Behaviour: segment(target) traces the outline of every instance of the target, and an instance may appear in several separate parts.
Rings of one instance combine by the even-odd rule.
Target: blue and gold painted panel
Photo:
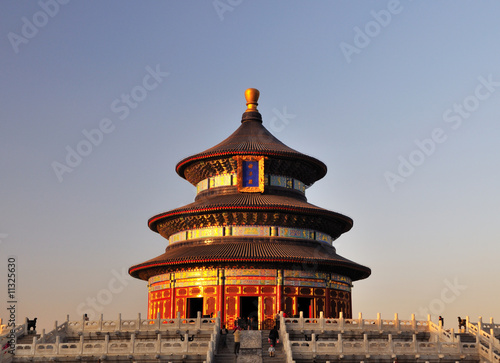
[[[202,286],[208,286],[217,285],[217,278],[194,278],[192,279],[184,279],[176,281],[175,286],[178,287]]]
[[[204,277],[216,277],[217,275],[217,271],[216,269],[213,269],[209,270],[201,270],[187,271],[183,271],[175,272],[175,279],[197,278]]]
[[[275,277],[277,273],[277,270],[273,269],[229,269],[225,271],[225,276],[227,277],[242,276],[255,276],[260,277],[264,276],[271,277]]]
[[[239,155],[234,157],[237,161],[237,186],[239,192],[257,192],[264,193],[264,156],[243,156]]]
[[[352,285],[352,280],[349,278],[345,276],[337,274],[331,274],[331,280],[333,281],[345,283],[351,285]]]
[[[226,285],[276,285],[276,279],[274,278],[268,278],[270,277],[265,278],[257,276],[248,276],[246,277],[226,277],[225,281]]]
[[[284,277],[305,278],[326,279],[327,277],[327,273],[319,272],[308,271],[294,270],[285,270],[284,273]]]
[[[289,278],[285,278],[284,283],[285,286],[306,287],[326,287],[327,284],[326,281],[301,279]]]
[[[163,281],[169,281],[170,279],[170,273],[165,273],[167,274],[157,275],[149,278],[148,283],[151,284],[152,284]]]
[[[296,238],[305,239],[314,239],[314,231],[303,229],[284,227],[279,227],[278,229],[278,233],[280,237]]]
[[[232,229],[232,235],[235,236],[269,236],[270,234],[270,227],[268,226],[233,226]]]
[[[259,185],[258,161],[254,160],[247,160],[249,161],[242,160],[242,187],[255,187]]]
[[[329,287],[337,290],[347,291],[351,291],[351,286],[349,285],[338,283],[331,283],[330,282]]]

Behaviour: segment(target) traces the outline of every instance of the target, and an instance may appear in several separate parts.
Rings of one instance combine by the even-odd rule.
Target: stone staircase
[[[216,355],[215,353],[214,363],[229,363],[236,362],[237,357],[234,353],[234,337],[231,330],[230,330],[228,335],[227,336],[227,347],[223,347],[221,343],[222,342],[219,342],[219,346],[217,348]]]
[[[476,338],[473,334],[467,333],[455,333],[455,336],[460,337],[460,341],[463,343],[474,343],[476,342]]]
[[[263,363],[285,363],[286,359],[281,340],[280,341],[275,348],[275,356],[270,358],[268,350],[271,344],[268,342],[268,338],[270,330],[262,330],[262,359]]]
[[[274,348],[276,349],[274,357],[270,357],[268,350],[271,344],[268,342],[268,338],[270,330],[261,330],[262,342],[262,363],[285,363],[286,361],[285,353],[283,349],[283,345],[281,342]],[[215,356],[214,363],[231,363],[236,362],[238,357],[234,353],[234,337],[231,331],[230,331],[227,337],[227,347],[223,347],[220,343]]]
[[[30,344],[33,342],[33,338],[36,337],[38,339],[40,338],[40,334],[25,334],[17,338],[17,344]]]

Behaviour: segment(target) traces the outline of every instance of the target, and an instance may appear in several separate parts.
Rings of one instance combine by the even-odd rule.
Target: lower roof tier
[[[254,268],[274,266],[285,266],[289,269],[308,270],[313,270],[338,273],[347,276],[354,281],[366,278],[372,273],[369,268],[349,260],[337,254],[335,248],[325,243],[298,241],[281,238],[233,238],[229,240],[220,238],[212,238],[208,240],[193,241],[171,245],[167,247],[164,254],[145,262],[131,267],[129,272],[132,276],[146,281],[153,276],[181,269],[206,266],[228,266],[232,265],[245,266],[250,266]]]

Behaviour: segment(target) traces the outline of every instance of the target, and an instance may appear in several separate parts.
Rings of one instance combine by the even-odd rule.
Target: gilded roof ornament
[[[247,108],[248,109],[244,112],[258,112],[257,107],[258,103],[257,102],[259,98],[260,94],[259,90],[258,90],[254,88],[250,88],[245,91],[245,96],[247,103],[246,102]]]

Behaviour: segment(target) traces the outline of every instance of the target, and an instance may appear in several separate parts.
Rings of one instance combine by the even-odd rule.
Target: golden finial
[[[247,103],[246,102],[247,108],[248,109],[244,112],[258,112],[257,107],[258,103],[257,103],[260,93],[257,89],[253,88],[250,88],[245,91],[245,96]]]

